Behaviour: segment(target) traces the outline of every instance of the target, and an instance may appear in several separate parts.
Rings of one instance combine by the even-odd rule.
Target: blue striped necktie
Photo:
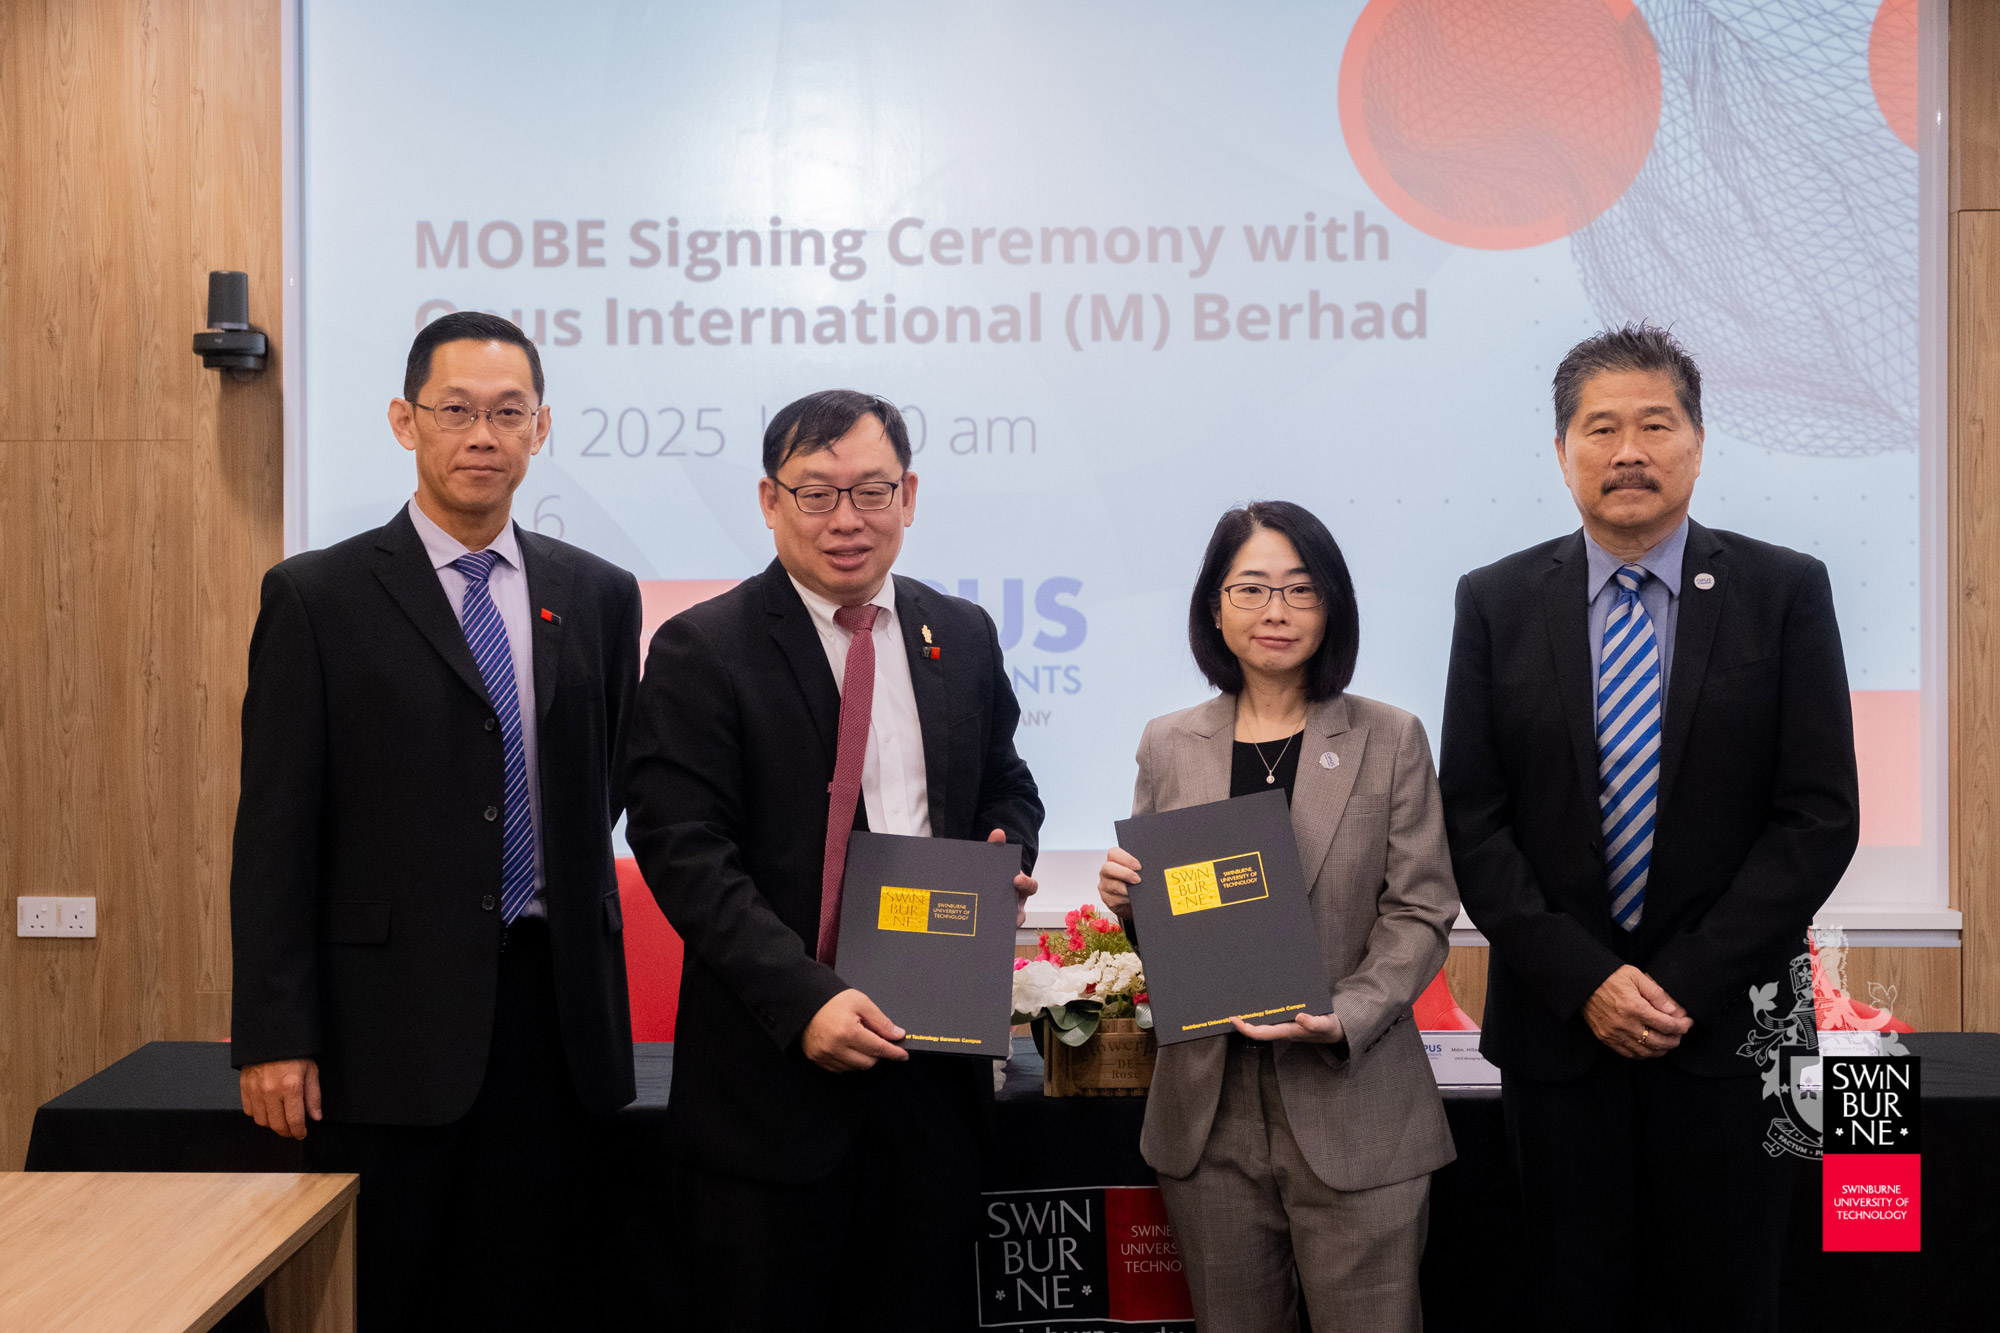
[[[1624,565],[1615,574],[1619,592],[1607,619],[1598,674],[1597,716],[1600,780],[1600,807],[1612,916],[1628,932],[1641,922],[1655,828],[1661,729],[1661,659],[1653,625],[1637,592],[1648,574],[1641,566]]]
[[[463,555],[451,563],[467,580],[460,620],[499,725],[502,739],[505,782],[501,905],[503,921],[510,925],[532,901],[536,876],[536,853],[520,708],[507,628],[491,596],[488,579],[499,556],[488,550]]]

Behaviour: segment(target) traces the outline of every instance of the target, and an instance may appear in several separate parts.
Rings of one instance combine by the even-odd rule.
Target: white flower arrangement
[[[1024,1023],[1047,1017],[1058,1039],[1070,1046],[1080,1046],[1094,1034],[1107,1007],[1117,1016],[1128,1012],[1143,1030],[1152,1027],[1152,1020],[1142,962],[1116,921],[1086,906],[1068,913],[1063,935],[1042,934],[1037,958],[1016,960],[1013,987],[1013,1023]]]

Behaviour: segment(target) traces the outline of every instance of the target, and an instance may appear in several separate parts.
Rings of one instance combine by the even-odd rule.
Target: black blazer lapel
[[[377,532],[375,574],[389,593],[421,633],[475,694],[491,708],[491,703],[462,628],[430,562],[430,558],[405,509]]]
[[[1667,683],[1667,708],[1663,723],[1658,818],[1664,814],[1684,750],[1729,587],[1729,579],[1721,545],[1710,531],[1690,519],[1682,566],[1682,582],[1675,625],[1674,655]],[[1708,589],[1695,588],[1694,577],[1704,573],[1713,577],[1715,583]]]
[[[548,715],[559,678],[560,659],[564,640],[562,618],[568,605],[572,571],[560,546],[516,526],[516,539],[523,553],[528,586],[536,717],[538,727]],[[550,618],[543,615],[544,609],[551,613]]]
[[[832,773],[837,750],[840,693],[811,615],[780,562],[774,560],[761,575],[772,637],[785,657],[798,684],[823,748],[825,771]]]
[[[938,634],[930,628],[931,617],[924,585],[908,578],[895,578],[896,606],[920,721],[925,762],[928,801],[934,828],[946,806],[949,766],[949,738],[948,693],[943,658],[944,644],[925,641],[926,632],[935,640]],[[934,659],[923,650],[935,646],[941,651]],[[959,654],[970,651],[972,645],[954,645]]]
[[[1545,616],[1555,668],[1555,681],[1561,707],[1570,733],[1580,788],[1594,813],[1597,802],[1598,784],[1592,657],[1589,641],[1588,564],[1580,531],[1561,547],[1556,563],[1543,578]]]

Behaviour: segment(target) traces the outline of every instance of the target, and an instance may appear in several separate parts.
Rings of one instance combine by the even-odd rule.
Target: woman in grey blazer
[[[1225,513],[1213,533],[1191,601],[1189,629],[1194,658],[1220,696],[1148,723],[1139,748],[1134,815],[1207,803],[1280,786],[1286,791],[1331,991],[1324,1013],[1236,1031],[1160,1049],[1140,1146],[1160,1178],[1203,1333],[1274,1333],[1294,1327],[1301,1295],[1316,1330],[1417,1330],[1422,1324],[1417,1275],[1427,1227],[1429,1173],[1456,1156],[1411,1007],[1442,965],[1458,908],[1433,761],[1420,721],[1403,710],[1345,693],[1358,653],[1358,619],[1350,576],[1335,539],[1311,512],[1288,502],[1260,502]],[[1099,894],[1111,909],[1129,918],[1128,888],[1146,872],[1127,851],[1113,847],[1100,871]]]

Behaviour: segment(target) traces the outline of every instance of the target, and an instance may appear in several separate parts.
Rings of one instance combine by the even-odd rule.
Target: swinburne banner
[[[1191,1301],[1164,1204],[1157,1188],[1136,1186],[991,1192],[983,1196],[984,1223],[977,1249],[979,1327],[1041,1330],[1057,1326],[1069,1333],[1143,1325],[1148,1333],[1194,1333]]]
[[[1921,1249],[1920,1076],[1917,1056],[1828,1057],[1823,1060],[1823,1249],[1827,1251],[1917,1251]]]

